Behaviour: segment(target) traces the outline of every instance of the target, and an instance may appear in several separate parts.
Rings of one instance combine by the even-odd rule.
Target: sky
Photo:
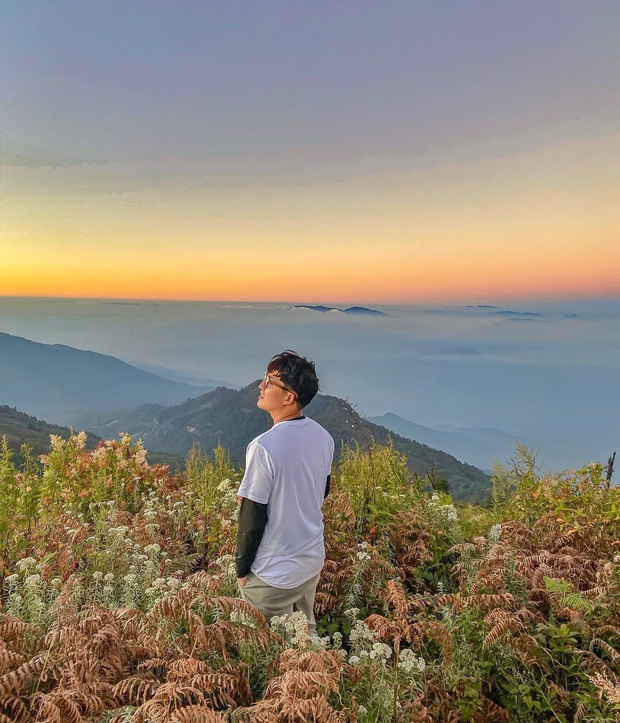
[[[620,4],[615,0],[437,0],[334,1],[110,0],[4,0],[0,10],[0,72],[2,168],[0,295],[31,296],[376,303],[488,301],[502,298],[620,297],[620,203]]]

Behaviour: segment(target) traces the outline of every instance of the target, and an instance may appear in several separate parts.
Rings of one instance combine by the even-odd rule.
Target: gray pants
[[[287,589],[272,587],[250,572],[245,586],[240,591],[242,599],[254,606],[263,614],[269,623],[272,617],[286,615],[298,611],[303,612],[309,621],[309,633],[314,634],[316,625],[313,609],[316,590],[320,575],[319,574],[295,588]]]

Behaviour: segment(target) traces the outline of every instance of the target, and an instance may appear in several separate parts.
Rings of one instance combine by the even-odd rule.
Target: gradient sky
[[[2,177],[0,293],[5,295],[402,303],[430,300],[488,300],[515,296],[620,296],[620,3],[616,0],[322,1],[148,0],[3,1],[0,37]]]

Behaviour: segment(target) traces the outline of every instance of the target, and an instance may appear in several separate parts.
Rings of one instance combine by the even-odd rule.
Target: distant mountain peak
[[[306,309],[322,313],[334,312],[338,312],[353,315],[373,315],[388,316],[385,312],[361,306],[354,306],[342,309],[343,308],[320,305],[309,305],[299,304],[294,306],[294,308]]]
[[[498,315],[510,316],[533,317],[539,317],[543,315],[539,312],[523,312],[511,310],[502,310],[500,311],[493,312],[493,314]]]
[[[198,387],[178,381],[173,381],[135,367],[113,356],[75,348],[62,344],[45,344],[0,332],[0,399],[4,402],[54,423],[65,425],[87,410],[96,411],[132,408],[148,402],[172,404],[212,389],[212,387]]]

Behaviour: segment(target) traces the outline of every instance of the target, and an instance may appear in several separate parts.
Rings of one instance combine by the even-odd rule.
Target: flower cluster
[[[288,615],[271,617],[271,627],[277,632],[282,635],[291,646],[298,646],[301,644],[305,647],[312,642],[309,635],[309,628],[308,620],[304,613],[298,611]]]
[[[448,495],[441,495],[435,492],[426,503],[426,510],[429,522],[434,529],[442,531],[442,536],[446,544],[451,545],[457,544],[463,541],[463,532],[458,512],[456,508],[452,503]]]
[[[418,658],[411,649],[406,648],[401,651],[398,666],[400,669],[406,673],[424,672],[426,668],[426,661],[421,657]]]
[[[358,544],[357,560],[366,561],[371,560],[371,556],[368,551],[370,545],[366,542],[362,542]]]
[[[50,607],[57,597],[62,583],[60,577],[47,580],[43,573],[43,565],[39,563],[31,556],[17,561],[15,567],[17,572],[10,575],[5,579],[4,598],[4,608],[6,612],[27,622],[42,626],[45,626],[48,621]]]
[[[455,507],[452,503],[442,504],[441,503],[439,495],[435,493],[431,497],[429,504],[429,506],[438,509],[441,514],[448,520],[453,521],[457,521],[459,516]]]
[[[492,526],[487,534],[487,539],[490,546],[497,544],[501,536],[502,532],[502,524],[496,524]]]

